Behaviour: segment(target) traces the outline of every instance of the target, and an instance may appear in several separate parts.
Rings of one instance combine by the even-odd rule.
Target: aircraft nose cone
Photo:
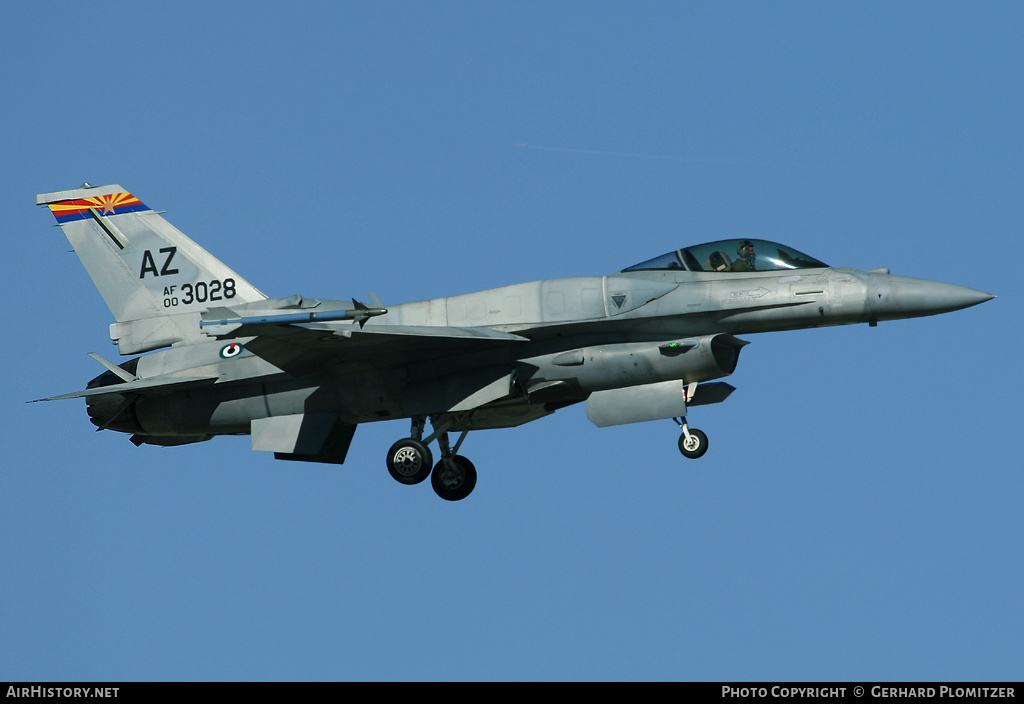
[[[953,310],[973,306],[995,298],[996,296],[992,294],[978,290],[960,286],[954,286],[946,284],[956,290],[949,294],[955,302]]]
[[[896,276],[887,276],[869,288],[869,305],[873,313],[880,319],[893,319],[933,315],[958,310],[982,303],[996,297],[991,294],[967,287],[935,281]]]

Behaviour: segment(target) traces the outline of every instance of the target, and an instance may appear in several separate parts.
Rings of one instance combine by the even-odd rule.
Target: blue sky
[[[775,3],[439,2],[176,3],[166,8],[101,2],[11,6],[0,29],[3,226],[6,233],[3,438],[0,480],[0,680],[591,680],[1020,680],[1024,674],[1024,531],[1020,450],[1021,232],[1024,227],[1024,7],[1019,3]],[[991,291],[998,299],[966,311],[909,321],[749,336],[726,404],[694,410],[689,420],[709,434],[712,448],[698,463],[681,459],[670,421],[596,429],[578,406],[522,428],[472,433],[461,450],[480,470],[475,494],[456,505],[392,481],[384,467],[385,450],[409,430],[404,420],[361,426],[342,468],[278,462],[235,437],[179,448],[134,447],[123,434],[94,432],[80,400],[27,405],[29,399],[76,390],[102,370],[86,352],[117,356],[107,337],[110,315],[37,195],[85,182],[122,184],[268,294],[347,298],[373,290],[388,305],[550,277],[607,274],[677,247],[740,236],[780,241],[836,266],[877,267]]]

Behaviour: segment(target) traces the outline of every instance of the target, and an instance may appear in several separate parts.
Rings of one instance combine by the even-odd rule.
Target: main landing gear
[[[389,474],[400,483],[409,485],[418,484],[430,476],[433,489],[441,498],[450,501],[458,501],[469,495],[475,486],[477,475],[474,465],[466,458],[456,454],[469,431],[463,431],[454,447],[449,447],[448,430],[452,424],[451,420],[431,419],[434,429],[433,434],[423,440],[425,417],[412,418],[411,437],[399,440],[389,449],[386,462]],[[441,454],[441,460],[431,469],[433,458],[428,444],[436,438]]]
[[[698,429],[688,427],[685,417],[672,419],[678,424],[682,432],[678,442],[679,451],[686,457],[691,459],[695,459],[699,458],[705,454],[708,448],[708,439],[706,434],[702,431]]]

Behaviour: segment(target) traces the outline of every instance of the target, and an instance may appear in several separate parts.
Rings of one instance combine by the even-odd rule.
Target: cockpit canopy
[[[668,253],[629,267],[622,271],[673,270],[703,272],[730,272],[771,271],[814,268],[828,268],[826,264],[796,250],[773,242],[754,239],[736,239],[719,241],[690,247]]]

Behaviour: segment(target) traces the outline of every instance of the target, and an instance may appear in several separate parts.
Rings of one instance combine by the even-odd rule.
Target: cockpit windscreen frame
[[[693,246],[667,253],[627,268],[622,272],[660,270],[672,270],[702,272],[730,272],[775,271],[822,268],[828,268],[827,264],[790,247],[769,241],[753,239],[736,239],[719,241]]]

